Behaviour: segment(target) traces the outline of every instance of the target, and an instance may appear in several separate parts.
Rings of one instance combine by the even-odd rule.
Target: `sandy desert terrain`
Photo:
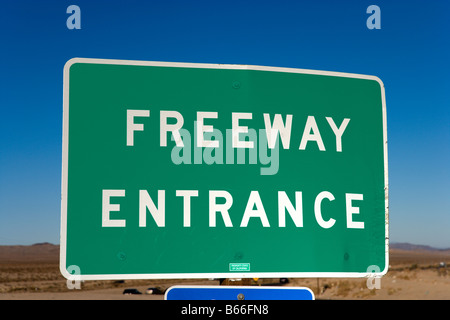
[[[59,300],[76,299],[90,300],[111,299],[115,300],[132,299],[141,299],[160,300],[164,298],[163,294],[144,294],[147,288],[154,287],[162,292],[170,286],[179,284],[219,285],[219,281],[206,279],[194,280],[137,280],[115,281],[86,281],[82,283],[80,290],[68,289],[66,279],[59,273],[59,246],[45,243],[28,246],[0,246],[0,300],[23,300],[38,299],[42,300],[53,299]],[[432,250],[414,247],[406,249],[390,248],[390,267],[388,272],[380,281],[381,288],[369,290],[367,286],[367,279],[337,278],[327,278],[289,279],[288,284],[280,284],[278,279],[271,279],[247,280],[246,284],[257,285],[270,285],[301,286],[310,288],[315,294],[316,299],[362,299],[366,300],[389,299],[419,299],[450,300],[450,250]],[[137,288],[143,295],[123,295],[123,290],[127,288]],[[447,268],[438,267],[441,262],[446,262]],[[234,281],[232,285],[241,285],[240,281]]]

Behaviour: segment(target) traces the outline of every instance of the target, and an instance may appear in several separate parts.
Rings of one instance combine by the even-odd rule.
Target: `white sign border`
[[[68,168],[68,143],[69,121],[68,117],[69,105],[69,73],[72,65],[79,63],[143,66],[193,68],[220,69],[247,70],[269,71],[278,72],[307,74],[373,80],[379,83],[381,91],[383,124],[384,158],[385,200],[385,265],[383,270],[379,272],[258,272],[200,273],[173,273],[139,274],[76,275],[76,280],[111,280],[134,279],[192,279],[215,278],[356,278],[381,277],[387,273],[389,264],[389,223],[388,188],[387,121],[385,94],[385,88],[381,79],[375,76],[336,72],[289,68],[249,65],[215,64],[168,62],[121,60],[109,59],[79,58],[72,58],[64,65],[63,100],[63,126],[62,159],[61,200],[60,258],[60,272],[67,280],[75,277],[66,270],[67,212],[67,190]]]

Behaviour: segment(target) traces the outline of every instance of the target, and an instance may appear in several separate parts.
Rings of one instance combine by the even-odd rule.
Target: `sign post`
[[[68,266],[78,266],[81,279],[211,278],[366,277],[377,266],[380,276],[388,271],[388,199],[386,108],[383,82],[377,77],[342,73],[271,67],[108,60],[75,58],[67,62],[64,71],[63,156],[62,171],[61,248],[60,268],[63,275],[69,277]]]

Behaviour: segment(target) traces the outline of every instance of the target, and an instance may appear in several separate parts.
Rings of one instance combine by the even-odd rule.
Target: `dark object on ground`
[[[160,288],[156,287],[151,287],[147,288],[145,293],[148,294],[162,294],[164,293]]]
[[[131,289],[125,289],[123,292],[124,295],[130,295],[139,294],[143,294],[140,291],[134,288],[129,288]]]

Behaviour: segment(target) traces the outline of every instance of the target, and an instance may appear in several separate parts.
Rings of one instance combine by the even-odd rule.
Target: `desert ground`
[[[199,285],[219,285],[219,281],[206,279],[192,280],[163,280],[85,281],[81,283],[81,289],[68,289],[66,280],[59,272],[59,246],[45,243],[28,246],[0,246],[0,300],[134,300],[164,300],[163,292],[171,286],[180,284]],[[366,278],[292,278],[286,283],[280,283],[280,279],[251,279],[228,281],[232,285],[272,285],[309,287],[314,293],[316,299],[328,299],[337,300],[341,299],[368,300],[450,300],[450,250],[429,250],[418,248],[400,249],[390,248],[390,267],[388,273],[380,279],[380,289],[368,289]],[[124,295],[123,291],[128,288],[136,288],[143,294],[137,295]],[[151,287],[157,289],[157,294],[146,294],[146,289]],[[446,267],[439,266],[442,262],[446,263]]]

